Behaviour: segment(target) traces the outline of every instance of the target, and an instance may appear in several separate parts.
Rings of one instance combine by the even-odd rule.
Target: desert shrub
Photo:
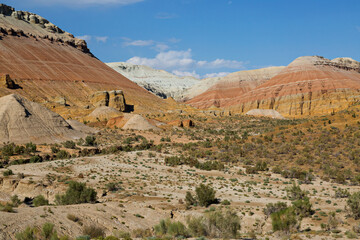
[[[64,195],[56,195],[56,200],[57,204],[62,205],[76,204],[85,203],[92,203],[96,202],[97,196],[96,197],[97,194],[95,190],[91,188],[86,187],[86,184],[73,181],[69,181],[69,187]]]
[[[5,206],[4,206],[0,204],[0,211],[12,213],[16,212],[13,210],[13,205],[9,203],[6,203]]]
[[[222,205],[229,205],[232,203],[228,200],[226,199],[222,201],[221,204]]]
[[[90,238],[94,238],[105,237],[105,233],[103,228],[92,225],[88,225],[90,226],[85,226],[83,229],[83,234],[92,237]]]
[[[164,236],[167,235],[173,237],[181,237],[179,236],[185,237],[189,236],[186,228],[184,224],[178,221],[174,222],[170,221],[170,219],[166,219],[168,220],[161,220],[159,224],[154,227],[154,228],[156,235],[160,236]]]
[[[85,144],[88,146],[95,146],[96,144],[95,145],[96,137],[94,136],[87,136],[85,139]]]
[[[138,238],[145,239],[153,236],[152,231],[152,230],[148,228],[146,229],[139,228],[134,230],[133,231],[132,233],[135,238]]]
[[[34,155],[36,156],[31,156],[30,159],[30,163],[38,163],[43,161],[42,157],[38,155]]]
[[[13,175],[13,171],[11,169],[7,169],[9,170],[6,170],[3,172],[3,176],[6,176],[4,177],[8,176]]]
[[[36,207],[47,205],[49,205],[49,203],[47,199],[44,199],[46,198],[42,195],[40,195],[36,196],[33,200],[33,205]]]
[[[299,225],[297,216],[293,208],[289,207],[290,208],[283,209],[277,212],[275,212],[271,214],[272,224],[273,231],[282,231],[288,233],[292,232],[299,229]]]
[[[25,147],[24,146],[16,145],[14,149],[14,153],[18,155],[24,154],[25,152]]]
[[[258,171],[268,171],[267,163],[264,161],[258,161],[255,166],[255,169]]]
[[[287,204],[284,202],[279,202],[275,203],[271,203],[267,204],[265,208],[263,210],[264,214],[268,217],[273,213],[278,212],[287,208]]]
[[[346,189],[342,189],[340,188],[336,190],[335,193],[335,198],[346,198],[350,196],[350,194],[348,190]]]
[[[25,147],[25,152],[28,153],[35,153],[37,151],[37,147],[35,143],[34,145],[31,141],[30,143],[27,143]]]
[[[196,200],[193,196],[191,192],[187,191],[186,194],[185,198],[186,206],[196,205],[197,201]]]
[[[207,161],[203,163],[198,162],[195,166],[195,167],[200,169],[203,170],[211,171],[212,170],[220,170],[218,171],[225,169],[224,164],[219,161]]]
[[[215,195],[216,191],[210,186],[208,185],[200,184],[195,190],[198,202],[200,206],[204,206],[207,207],[213,203],[217,202],[216,201]]]
[[[118,190],[119,188],[118,189],[118,184],[114,183],[115,182],[112,182],[108,183],[105,185],[108,191],[109,191],[113,192]]]
[[[46,223],[42,226],[42,235],[43,235],[45,239],[49,239],[53,240],[54,239],[58,239],[56,230],[54,230],[54,224],[48,222]]]
[[[118,240],[120,239],[114,236],[108,236],[103,240]]]
[[[78,240],[91,240],[91,237],[89,236],[79,236],[75,239]]]
[[[113,230],[113,235],[118,238],[121,239],[126,240],[130,240],[132,239],[130,233],[128,232],[116,230],[114,232]]]
[[[72,214],[67,214],[67,218],[72,221],[75,222],[80,222],[80,218]]]
[[[61,150],[56,146],[52,146],[51,149],[52,153],[56,154],[57,153]]]
[[[5,145],[1,148],[1,151],[3,156],[13,156],[14,154],[15,149],[15,145],[14,143],[10,143]]]
[[[245,168],[246,170],[246,174],[258,174],[258,172],[255,167],[251,166],[247,166]]]
[[[347,201],[347,206],[349,207],[350,213],[356,220],[359,219],[360,219],[360,192],[356,192],[349,196],[349,197]]]
[[[15,195],[11,197],[11,201],[13,206],[16,207],[18,207],[21,203],[21,202],[17,195]]]
[[[187,222],[189,231],[192,237],[208,236],[212,238],[237,238],[238,232],[241,228],[240,219],[235,212],[230,211],[226,211],[225,213],[220,210],[215,210],[217,211],[212,211],[207,213],[203,216],[197,217],[188,217]]]
[[[17,240],[36,240],[34,233],[35,228],[27,227],[24,231],[20,232],[15,235]]]
[[[61,150],[56,153],[56,158],[59,159],[65,159],[70,157],[70,155],[67,151],[63,150]]]
[[[75,149],[76,147],[76,143],[70,140],[66,141],[63,143],[61,144],[66,148],[71,149]]]
[[[307,217],[313,214],[314,212],[312,209],[312,205],[310,202],[308,197],[303,198],[305,199],[297,200],[292,202],[293,206],[293,209],[297,216],[301,217],[299,218]]]
[[[301,186],[299,186],[294,183],[291,188],[286,189],[288,198],[291,200],[301,200],[305,198],[307,194],[305,193],[307,192],[302,191],[300,187]]]

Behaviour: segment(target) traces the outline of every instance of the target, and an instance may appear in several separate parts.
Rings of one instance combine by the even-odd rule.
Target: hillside
[[[157,70],[147,66],[130,64],[131,63],[119,62],[115,62],[106,64],[113,69],[145,89],[163,98],[173,97],[175,100],[179,100],[183,98],[184,91],[188,89],[199,82],[200,80],[190,76],[186,77],[180,77],[170,73],[163,70]]]
[[[208,108],[212,106],[219,107],[219,108],[224,107],[226,101],[238,97],[247,92],[254,89],[258,86],[264,83],[271,78],[280,72],[284,67],[268,67],[270,68],[265,68],[253,70],[235,72],[221,78],[214,79],[211,86],[209,86],[207,90],[200,94],[190,99],[187,103],[195,107],[200,108]],[[211,79],[203,81],[209,81],[213,79]]]
[[[11,7],[1,4],[0,9],[0,75],[8,74],[20,86],[16,89],[0,88],[0,96],[17,93],[31,100],[43,103],[52,108],[66,117],[85,115],[93,107],[88,97],[96,91],[109,90],[123,90],[127,103],[134,106],[135,111],[142,112],[152,110],[156,111],[167,109],[169,104],[149,93],[100,61],[91,54],[84,40],[74,38],[72,34],[65,32],[47,20],[35,14],[21,11],[16,11]],[[57,104],[59,99],[63,99],[69,107]]]

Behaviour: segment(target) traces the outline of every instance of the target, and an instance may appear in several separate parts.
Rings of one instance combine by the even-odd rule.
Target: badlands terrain
[[[200,80],[188,77],[180,78],[164,71],[125,63],[104,64],[91,53],[85,41],[76,38],[38,15],[0,4],[0,239],[30,240],[35,239],[108,239],[254,239],[360,239],[360,105],[359,101],[360,77],[360,63],[349,58],[328,59],[317,56],[299,57],[287,66],[273,67],[231,73],[225,77]]]

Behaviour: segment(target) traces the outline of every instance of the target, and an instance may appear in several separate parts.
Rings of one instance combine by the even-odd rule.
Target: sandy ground
[[[46,222],[54,223],[59,233],[75,237],[81,235],[82,225],[94,224],[105,228],[107,234],[111,234],[114,230],[131,231],[139,228],[144,229],[150,229],[162,219],[169,218],[171,209],[175,214],[174,219],[185,222],[188,215],[198,215],[204,212],[206,208],[198,207],[187,210],[183,201],[185,197],[186,191],[194,191],[196,186],[201,183],[210,184],[217,190],[216,196],[222,200],[226,199],[231,201],[230,208],[234,209],[242,219],[242,228],[241,232],[246,233],[254,230],[259,236],[266,235],[273,239],[280,237],[271,233],[271,219],[266,219],[262,211],[267,203],[281,201],[290,202],[286,199],[286,187],[291,186],[289,179],[283,179],[280,175],[266,173],[255,175],[241,175],[237,174],[241,167],[233,166],[222,171],[204,171],[186,166],[171,167],[164,165],[164,154],[152,152],[155,156],[149,157],[149,151],[141,151],[91,157],[87,157],[33,164],[17,165],[9,167],[15,174],[9,178],[4,178],[0,183],[0,201],[5,202],[10,200],[10,196],[16,194],[21,198],[34,197],[40,194],[46,196],[54,205],[55,194],[62,193],[66,190],[65,181],[70,180],[85,182],[97,190],[99,203],[62,206],[56,206],[30,207],[24,204],[16,208],[16,213],[9,213],[1,212],[0,219],[0,230],[2,239],[10,239],[17,232],[28,226],[40,226]],[[334,198],[334,191],[339,185],[327,182],[323,182],[318,179],[309,185],[301,185],[302,189],[309,191],[313,208],[321,219],[307,218],[302,221],[301,229],[310,228],[314,231],[321,230],[320,223],[328,221],[326,216],[319,216],[319,212],[327,213],[339,209],[345,210],[346,200]],[[344,223],[338,228],[344,232],[353,224],[350,218],[346,219],[344,210],[338,216]],[[110,182],[118,183],[121,189],[115,192],[107,192],[105,185]],[[67,218],[67,214],[73,214],[80,218],[82,224],[75,223]],[[313,236],[314,232],[306,232],[313,239],[331,239],[331,236]],[[348,187],[350,191],[359,191],[360,187]],[[17,177],[18,172],[26,175],[22,180]],[[220,204],[213,206],[226,208]]]

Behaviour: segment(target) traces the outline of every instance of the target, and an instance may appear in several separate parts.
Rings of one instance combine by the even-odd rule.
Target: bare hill
[[[76,139],[87,136],[83,133],[75,130],[59,115],[51,111],[37,103],[32,102],[16,94],[12,94],[7,96],[0,98],[0,142],[4,142],[25,143],[29,142],[40,143],[47,143],[60,142],[66,140]]]

